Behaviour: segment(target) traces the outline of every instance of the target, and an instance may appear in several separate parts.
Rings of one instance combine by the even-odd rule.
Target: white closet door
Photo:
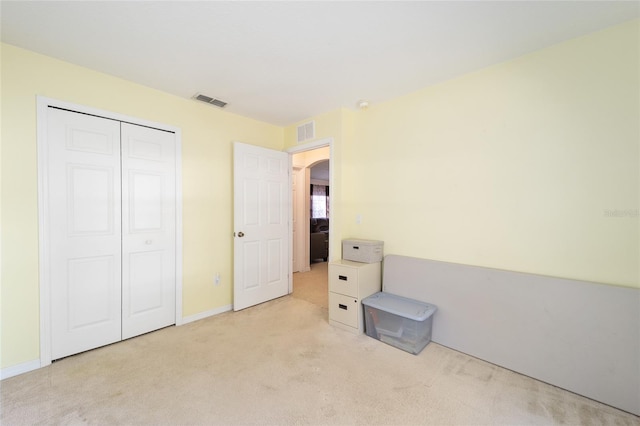
[[[123,310],[122,337],[124,339],[171,325],[175,323],[175,241],[176,237],[175,220],[176,215],[175,206],[176,189],[175,184],[175,133],[125,123],[122,123],[122,230],[122,306]]]
[[[52,360],[121,340],[121,261],[120,122],[51,108],[48,113],[48,203],[49,255],[52,314],[51,322]]]

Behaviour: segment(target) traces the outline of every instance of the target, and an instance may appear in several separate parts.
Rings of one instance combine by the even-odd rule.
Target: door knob
[[[244,233],[243,232],[239,232],[238,235],[238,237],[244,237]]]

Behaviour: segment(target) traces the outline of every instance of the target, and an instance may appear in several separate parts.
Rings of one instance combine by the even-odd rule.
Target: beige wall
[[[353,237],[385,240],[385,252],[390,253],[634,287],[639,287],[639,220],[640,106],[638,20],[527,55],[361,111],[342,109],[315,116],[317,139],[333,138],[332,258],[340,258],[340,239]],[[2,148],[1,157],[2,293],[1,368],[39,358],[39,318],[36,141],[36,94],[181,127],[183,139],[184,259],[184,313],[185,317],[232,303],[232,140],[278,149],[295,146],[295,125],[284,129],[238,116],[99,73],[2,44]],[[222,286],[213,287],[214,273],[221,273]],[[362,214],[362,224],[355,224],[356,214]]]
[[[232,141],[236,140],[279,150],[283,148],[284,133],[282,128],[234,115],[194,101],[177,97],[11,46],[3,43],[1,52],[2,106],[2,251],[2,309],[1,368],[12,366],[39,358],[38,223],[37,196],[36,125],[36,95],[43,96],[175,126],[182,129],[183,187],[183,315],[187,316],[232,304]],[[216,272],[221,274],[221,286],[213,286],[213,279]]]
[[[640,232],[638,212],[640,187],[639,26],[637,20],[548,48],[372,107],[365,111],[340,110],[314,117],[319,138],[337,135],[334,156],[336,179],[332,253],[339,258],[341,239],[354,237],[385,240],[385,253],[396,254],[640,288]],[[295,125],[285,129],[285,145],[295,145]],[[356,215],[362,216],[362,224],[356,224]]]
[[[343,235],[384,240],[387,253],[635,287],[639,287],[639,143],[640,139],[639,76],[639,29],[638,20],[567,42],[372,107],[356,115],[355,136],[344,143],[342,151],[342,206]],[[607,217],[608,211],[624,212],[622,217]],[[356,214],[362,214],[362,225],[355,224]]]
[[[331,210],[331,223],[330,252],[331,260],[339,259],[341,255],[341,241],[343,237],[342,226],[342,213],[343,207],[342,190],[343,148],[348,142],[349,132],[354,112],[346,109],[339,109],[301,121],[284,129],[284,140],[285,148],[290,148],[296,146],[297,126],[311,119],[315,121],[316,138],[311,141],[305,141],[305,143],[327,139],[332,139],[332,167],[330,171],[333,181],[331,192],[332,201]]]
[[[328,160],[330,155],[330,150],[328,146],[324,147],[302,152],[292,155],[292,163],[294,167],[298,167],[302,168],[307,167],[311,167],[315,164],[323,160]]]

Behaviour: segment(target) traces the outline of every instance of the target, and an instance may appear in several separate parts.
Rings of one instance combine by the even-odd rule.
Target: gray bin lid
[[[415,300],[383,292],[378,292],[362,300],[362,303],[367,306],[417,321],[423,321],[430,317],[437,310],[436,306]]]

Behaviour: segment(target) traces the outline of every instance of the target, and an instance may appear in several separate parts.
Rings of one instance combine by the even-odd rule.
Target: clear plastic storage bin
[[[369,336],[413,354],[418,354],[431,341],[433,313],[437,310],[437,306],[384,292],[379,292],[362,300],[364,310],[365,324],[365,332]]]

